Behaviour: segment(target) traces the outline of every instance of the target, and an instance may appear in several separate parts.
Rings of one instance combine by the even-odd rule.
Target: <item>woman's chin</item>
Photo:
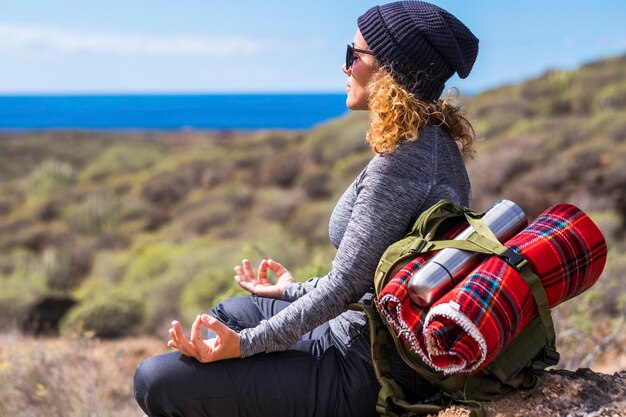
[[[363,105],[363,104],[351,99],[350,95],[346,99],[346,107],[350,110],[354,111],[363,110],[367,110],[367,105]]]

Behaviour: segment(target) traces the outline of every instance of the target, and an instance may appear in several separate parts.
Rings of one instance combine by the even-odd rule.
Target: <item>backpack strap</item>
[[[406,412],[413,412],[419,414],[436,414],[444,408],[443,405],[431,404],[413,404],[407,401],[404,392],[398,383],[393,379],[387,353],[390,335],[385,323],[378,312],[370,302],[366,304],[356,303],[349,306],[351,310],[361,311],[365,313],[368,318],[372,359],[372,362],[376,377],[381,387],[376,406],[376,410],[381,416],[394,417],[399,417]]]
[[[398,383],[393,379],[387,353],[389,339],[391,336],[385,323],[373,305],[368,302],[367,304],[356,303],[350,305],[349,309],[363,312],[367,315],[370,333],[370,339],[372,358],[372,362],[376,377],[381,387],[376,406],[376,410],[381,416],[392,417],[400,417],[407,412],[419,414],[436,414],[453,404],[457,404],[466,407],[470,412],[470,417],[486,417],[485,411],[478,401],[460,399],[444,395],[440,405],[432,403],[411,403],[407,401],[404,392]]]

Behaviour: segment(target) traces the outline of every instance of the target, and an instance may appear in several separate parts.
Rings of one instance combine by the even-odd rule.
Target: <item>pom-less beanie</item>
[[[446,82],[455,72],[463,79],[468,76],[476,59],[478,51],[478,40],[466,26],[446,10],[432,4],[420,1],[400,1],[371,8],[358,18],[358,27],[368,46],[380,64],[388,68],[397,81],[420,99],[427,101],[435,101],[441,96]]]

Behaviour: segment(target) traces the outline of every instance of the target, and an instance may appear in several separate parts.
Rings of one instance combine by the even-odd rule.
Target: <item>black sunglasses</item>
[[[366,54],[373,55],[373,52],[368,50],[357,49],[352,46],[354,45],[348,44],[347,46],[345,67],[347,71],[348,70],[350,69],[355,59],[354,52]]]

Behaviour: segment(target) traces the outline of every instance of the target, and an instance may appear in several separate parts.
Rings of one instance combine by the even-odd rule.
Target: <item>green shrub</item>
[[[144,316],[143,304],[134,296],[128,295],[122,292],[113,292],[98,295],[92,299],[85,300],[71,310],[63,320],[61,328],[63,334],[92,334],[97,337],[104,338],[113,338],[131,334],[135,328],[142,323]]]
[[[229,291],[236,284],[233,278],[234,274],[232,267],[222,267],[211,270],[205,270],[186,285],[181,295],[180,300],[181,309],[184,316],[189,319],[200,313],[208,312],[216,304],[218,299],[222,299],[225,293]]]
[[[106,192],[101,192],[90,195],[72,214],[70,221],[71,225],[83,235],[97,235],[105,231],[110,230],[118,224],[121,218],[122,210],[122,205],[118,198]]]
[[[311,247],[306,245],[305,236],[295,236],[291,234],[281,225],[274,223],[268,224],[258,225],[242,244],[236,253],[238,256],[237,263],[242,259],[249,259],[253,265],[257,265],[263,259],[271,258],[279,262],[292,271],[299,267],[309,263],[312,251]],[[328,227],[322,226],[326,231]],[[329,242],[327,246],[331,246]]]
[[[230,259],[232,251],[199,242],[194,245],[185,245],[176,257],[172,259],[168,268],[160,274],[154,276],[152,280],[143,281],[138,285],[134,283],[126,283],[125,287],[139,296],[144,300],[150,300],[146,305],[144,322],[141,331],[161,336],[165,334],[171,320],[185,318],[183,311],[184,305],[179,304],[184,288],[196,279],[206,277],[211,281],[217,274],[218,278],[227,281],[232,280],[234,273],[231,268],[236,263]]]
[[[316,162],[327,164],[332,164],[341,159],[353,153],[367,149],[366,134],[369,120],[369,113],[363,112],[355,112],[343,117],[329,122],[316,127],[306,134],[303,140],[307,151],[313,158]]]
[[[31,287],[28,283],[8,279],[0,276],[0,286],[2,289],[0,292],[0,329],[4,329],[16,327],[26,318],[29,309],[36,300],[40,292]]]
[[[124,255],[126,259],[119,262],[126,263],[126,269],[124,274],[123,281],[127,284],[131,283],[136,284],[153,280],[168,269],[173,261],[178,257],[181,252],[182,248],[167,242],[153,242],[140,245]]]
[[[67,249],[47,248],[42,255],[42,260],[44,271],[49,288],[63,290],[69,288],[68,278],[70,275],[72,260],[71,254]]]
[[[304,266],[297,268],[291,272],[294,277],[297,281],[304,281],[310,278],[315,277],[322,277],[329,273],[331,268],[332,256],[326,256],[322,253],[318,253],[308,260],[310,263]]]
[[[47,194],[58,189],[74,184],[76,181],[76,173],[70,164],[54,160],[46,160],[34,169],[28,177],[27,184],[27,193],[32,196]]]
[[[39,255],[24,251],[21,251],[14,254],[13,268],[10,275],[6,278],[9,286],[12,281],[17,285],[22,286],[29,291],[33,290],[42,293],[46,293],[49,289],[44,267],[40,256]]]
[[[90,246],[78,242],[70,246],[58,246],[44,250],[42,257],[42,264],[47,283],[49,289],[54,290],[67,290],[76,287],[90,271],[92,266],[94,254],[94,249]]]
[[[125,172],[133,172],[148,167],[161,157],[160,152],[146,143],[142,142],[135,145],[126,143],[120,144],[115,144],[107,148],[90,163],[82,172],[82,176],[88,178],[95,180],[100,180],[109,175],[118,175]]]

